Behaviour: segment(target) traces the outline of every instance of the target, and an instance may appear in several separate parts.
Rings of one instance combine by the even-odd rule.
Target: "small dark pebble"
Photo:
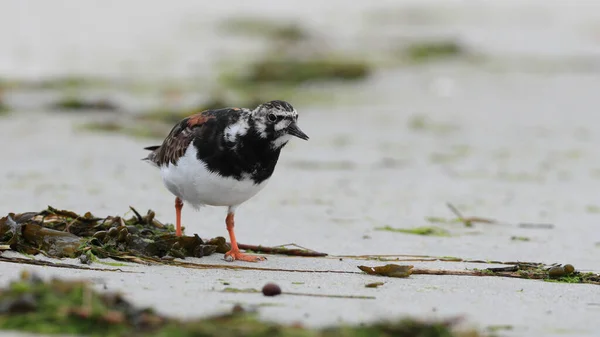
[[[281,294],[281,288],[277,285],[273,283],[267,283],[262,289],[262,293],[266,296],[276,296]]]

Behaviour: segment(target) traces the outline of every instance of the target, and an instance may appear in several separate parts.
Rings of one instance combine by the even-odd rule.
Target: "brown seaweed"
[[[128,219],[119,216],[97,217],[88,212],[82,215],[66,210],[59,210],[50,206],[41,212],[31,212],[19,214],[10,214],[0,219],[0,245],[7,245],[14,251],[29,254],[42,254],[55,258],[85,256],[81,262],[90,262],[97,258],[111,258],[137,262],[156,262],[164,258],[204,257],[215,252],[219,246],[206,243],[197,235],[177,237],[173,225],[164,225],[156,219],[154,212],[150,210],[143,216],[136,210],[132,208],[134,215]],[[223,238],[214,242],[225,243]]]

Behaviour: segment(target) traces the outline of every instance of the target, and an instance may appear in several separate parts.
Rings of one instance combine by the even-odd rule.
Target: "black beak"
[[[308,140],[309,138],[298,126],[296,123],[297,122],[292,122],[287,128],[287,133],[289,134],[297,137],[304,140]]]

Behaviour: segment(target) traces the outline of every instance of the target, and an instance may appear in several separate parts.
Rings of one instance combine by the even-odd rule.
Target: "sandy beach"
[[[211,28],[227,15],[258,15],[302,18],[310,29],[326,32],[344,50],[357,50],[356,39],[378,43],[373,37],[433,33],[457,36],[471,48],[486,56],[486,63],[452,62],[410,67],[380,67],[364,82],[330,89],[332,100],[322,104],[297,103],[300,127],[311,137],[308,142],[292,141],[283,152],[274,175],[266,189],[237,210],[236,234],[242,243],[270,246],[292,243],[331,255],[322,259],[268,255],[268,261],[250,265],[258,270],[196,269],[127,263],[119,272],[86,271],[0,263],[0,287],[27,269],[46,277],[90,278],[99,290],[121,291],[133,302],[176,317],[191,318],[228,311],[236,303],[258,308],[261,319],[317,327],[406,316],[429,318],[465,317],[465,324],[486,333],[498,326],[499,336],[595,336],[600,327],[598,286],[491,277],[416,275],[403,279],[377,277],[361,273],[357,265],[377,266],[384,262],[356,258],[362,255],[395,255],[418,268],[458,270],[489,267],[483,263],[417,261],[409,256],[455,257],[464,259],[572,264],[580,271],[599,273],[600,159],[597,155],[600,96],[600,6],[583,2],[562,5],[539,2],[524,4],[477,3],[471,6],[435,2],[345,6],[338,11],[339,2],[330,2],[319,15],[311,15],[312,2],[297,2],[296,7],[265,1],[231,7],[183,2],[174,8],[156,4],[147,7],[146,16],[129,27],[130,16],[141,3],[130,2],[116,14],[110,32],[100,31],[83,37],[71,34],[56,38],[77,24],[93,26],[107,19],[110,10],[84,11],[69,24],[57,22],[60,6],[15,2],[0,4],[0,27],[17,27],[17,37],[0,28],[0,38],[9,42],[0,55],[0,78],[43,78],[61,73],[129,79],[143,75],[148,82],[166,78],[174,83],[200,77],[210,79],[216,50],[227,52],[227,43],[208,38]],[[162,185],[158,171],[140,159],[146,155],[142,147],[159,144],[161,139],[88,131],[81,126],[93,120],[130,116],[158,101],[151,94],[126,92],[108,88],[100,91],[128,108],[118,112],[83,112],[49,111],[42,105],[57,93],[15,89],[3,92],[4,101],[17,108],[0,117],[0,213],[38,211],[49,206],[102,216],[126,214],[130,205],[142,211],[153,209],[162,222],[174,222],[173,198]],[[183,208],[185,232],[207,238],[226,235],[223,208],[206,207],[198,211]],[[454,204],[463,214],[498,220],[494,224],[431,223],[432,218],[455,218],[446,203]],[[368,13],[382,13],[387,7],[425,21],[396,24],[376,15],[380,25],[368,25]],[[225,287],[260,289],[267,282],[279,283],[285,294],[270,299],[259,293],[224,293]],[[451,236],[425,236],[394,232],[380,228],[410,228],[433,225],[444,228]],[[286,291],[320,294],[372,296],[376,299],[325,298],[285,295]],[[219,253],[206,257],[185,259],[196,264],[230,266]],[[45,10],[47,14],[35,25],[25,20]],[[380,281],[386,283],[377,289],[365,288],[365,284]],[[551,228],[528,228],[522,224],[550,224]],[[121,71],[128,60],[135,63],[128,72]],[[164,58],[145,56],[163,50]],[[17,64],[19,49],[28,55]],[[165,19],[159,23],[151,19],[158,14]],[[18,256],[15,252],[3,252],[3,256]],[[290,271],[270,271],[257,268],[284,269]],[[94,262],[93,267],[114,268]],[[60,261],[80,265],[76,259]],[[193,39],[204,40],[201,48]],[[181,29],[195,23],[195,29]],[[68,62],[68,54],[78,61]]]

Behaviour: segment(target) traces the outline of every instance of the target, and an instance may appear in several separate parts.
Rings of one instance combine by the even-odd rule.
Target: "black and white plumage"
[[[204,111],[190,116],[177,123],[160,146],[146,147],[152,152],[144,159],[159,168],[164,183],[168,190],[176,196],[177,222],[177,234],[181,236],[180,223],[180,214],[183,203],[198,207],[205,205],[228,207],[227,226],[231,236],[232,251],[226,254],[229,260],[235,259],[253,261],[261,258],[240,254],[233,233],[233,216],[237,207],[255,195],[265,187],[276,166],[281,150],[291,138],[296,137],[307,140],[308,136],[297,126],[298,112],[286,101],[275,100],[260,105],[253,110],[242,108],[227,108]]]

